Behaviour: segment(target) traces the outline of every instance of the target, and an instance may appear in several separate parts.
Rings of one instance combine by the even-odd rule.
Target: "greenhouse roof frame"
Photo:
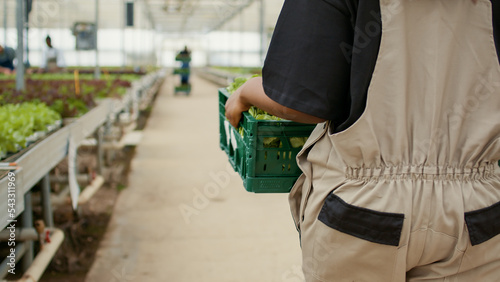
[[[263,21],[268,25],[274,25],[283,1],[269,0],[99,0],[99,28],[125,28],[125,3],[134,2],[134,14],[135,28],[154,29],[160,33],[202,34],[221,29],[227,28],[227,23],[247,10],[255,10],[245,17],[245,22],[238,27],[239,31],[258,31]],[[75,22],[93,22],[95,13],[95,1],[89,0],[33,0],[29,28],[71,28]],[[17,0],[0,0],[0,17],[4,18],[0,23],[12,29],[16,26],[15,12]],[[258,8],[247,9],[250,6]]]
[[[141,0],[146,2],[148,9],[151,13],[155,25],[160,31],[167,32],[197,32],[206,33],[217,29],[230,20],[256,0]]]

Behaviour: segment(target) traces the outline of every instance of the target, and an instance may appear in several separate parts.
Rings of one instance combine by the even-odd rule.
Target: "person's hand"
[[[249,103],[245,102],[242,97],[241,92],[245,85],[244,84],[238,88],[228,99],[225,105],[225,113],[226,117],[231,125],[237,128],[243,112],[248,110],[251,106]]]

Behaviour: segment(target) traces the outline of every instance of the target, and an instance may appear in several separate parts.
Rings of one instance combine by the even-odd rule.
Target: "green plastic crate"
[[[189,55],[177,55],[175,58],[176,61],[186,62],[190,62],[191,60],[191,56]]]
[[[180,74],[189,75],[190,73],[190,68],[174,68],[173,73],[174,74]]]
[[[233,168],[239,173],[242,178],[245,189],[250,192],[261,193],[288,193],[297,179],[301,172],[296,162],[296,156],[302,146],[294,147],[291,138],[307,138],[316,125],[305,124],[288,121],[277,121],[257,120],[245,111],[240,124],[244,131],[243,136],[226,120],[224,106],[229,95],[225,88],[220,88],[219,93],[219,116],[220,146],[226,153]],[[279,141],[279,148],[267,146],[269,140]]]
[[[182,92],[189,93],[191,90],[191,84],[187,83],[189,84],[178,85],[180,86],[175,86],[174,90],[177,94],[177,92]]]

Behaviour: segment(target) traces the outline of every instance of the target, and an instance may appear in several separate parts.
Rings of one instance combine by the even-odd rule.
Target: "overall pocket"
[[[385,245],[398,246],[400,241],[404,218],[404,214],[382,212],[355,206],[348,204],[339,197],[332,193],[327,197],[318,217],[318,219],[326,225],[336,230],[368,241]]]
[[[465,213],[465,220],[467,227],[469,231],[470,240],[472,245],[477,245],[487,241],[492,238],[500,234],[500,201],[492,206],[478,210]]]

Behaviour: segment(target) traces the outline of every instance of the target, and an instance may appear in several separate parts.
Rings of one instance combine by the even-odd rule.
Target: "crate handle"
[[[238,148],[237,141],[235,135],[235,134],[239,134],[235,131],[237,130],[232,129],[231,131],[230,129],[230,137],[231,143],[234,149],[236,150]]]
[[[224,121],[224,126],[226,134],[226,144],[229,145],[231,137],[231,134],[230,125],[227,119],[225,120]]]

